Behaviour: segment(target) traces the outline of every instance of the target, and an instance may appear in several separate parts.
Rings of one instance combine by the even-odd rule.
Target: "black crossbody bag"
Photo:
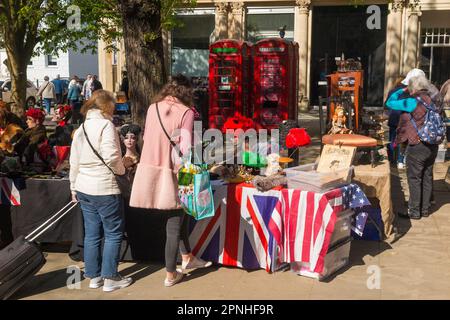
[[[95,149],[91,143],[88,137],[85,129],[84,122],[83,122],[82,126],[85,137],[93,152],[112,173],[115,177],[119,188],[123,197],[128,198],[130,197],[131,193],[131,184],[126,173],[123,175],[118,175],[109,167],[101,156]]]

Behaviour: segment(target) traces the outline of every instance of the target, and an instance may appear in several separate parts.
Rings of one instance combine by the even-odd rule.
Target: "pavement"
[[[47,253],[47,264],[12,299],[55,300],[65,299],[72,300],[83,300],[128,299],[137,300],[160,299],[165,300],[170,299],[257,300],[350,299],[378,300],[391,299],[450,299],[450,191],[445,184],[444,180],[450,161],[435,164],[434,176],[435,182],[434,186],[435,200],[434,212],[430,217],[419,220],[412,220],[397,218],[394,223],[396,233],[384,241],[352,241],[349,265],[324,282],[297,275],[288,270],[268,274],[265,270],[248,271],[236,268],[218,266],[190,271],[182,282],[170,288],[163,287],[165,272],[163,264],[141,263],[121,263],[119,269],[122,274],[133,278],[134,282],[130,287],[106,294],[100,289],[88,289],[88,280],[82,278],[81,273],[73,271],[83,270],[83,263],[73,262],[64,251],[53,250]],[[405,170],[392,169],[393,180],[399,183],[393,191],[394,208],[401,211],[405,205],[404,201],[408,198]],[[313,159],[319,153],[311,151],[308,157]],[[305,127],[314,124],[313,116],[310,123],[305,122]]]

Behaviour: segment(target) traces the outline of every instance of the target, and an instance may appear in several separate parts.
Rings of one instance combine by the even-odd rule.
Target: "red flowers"
[[[225,134],[227,129],[238,130],[236,129],[241,129],[245,131],[249,129],[251,129],[255,127],[253,120],[244,116],[243,116],[238,112],[236,112],[234,116],[227,119],[227,120],[224,124],[222,130]]]
[[[286,146],[290,149],[308,145],[311,143],[311,139],[307,132],[306,132],[305,128],[294,128],[290,129],[288,134],[287,134],[285,142],[286,142]]]

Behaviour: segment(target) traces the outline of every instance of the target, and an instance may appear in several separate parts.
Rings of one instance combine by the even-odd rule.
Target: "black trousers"
[[[166,231],[167,235],[165,249],[165,260],[166,268],[167,272],[176,272],[176,267],[177,259],[179,251],[183,254],[187,254],[191,252],[188,236],[188,220],[183,210],[176,210],[166,214],[169,215],[166,226]]]
[[[425,214],[429,214],[431,197],[433,188],[433,167],[438,151],[438,145],[433,145],[422,143],[415,145],[408,145],[406,152],[407,154],[406,162],[407,168],[407,176],[410,196],[409,197],[409,215],[412,216],[418,217]]]

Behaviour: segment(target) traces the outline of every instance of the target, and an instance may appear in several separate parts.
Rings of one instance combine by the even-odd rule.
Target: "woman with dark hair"
[[[176,264],[179,248],[182,255],[182,270],[187,269],[211,266],[211,262],[206,262],[193,256],[190,252],[185,216],[178,197],[178,184],[176,174],[181,163],[179,156],[169,139],[178,144],[180,151],[183,155],[189,154],[192,141],[192,134],[195,114],[190,108],[193,104],[193,93],[189,80],[180,74],[170,80],[163,88],[153,104],[148,109],[145,127],[143,149],[140,162],[138,165],[131,193],[130,207],[164,210],[168,217],[166,228],[167,238],[165,248],[166,272],[165,286],[170,287],[182,280],[183,273],[177,271]],[[181,128],[181,135],[175,135]]]
[[[83,212],[85,234],[84,245],[85,276],[91,279],[89,287],[94,289],[103,286],[103,291],[108,292],[127,287],[132,283],[132,279],[122,277],[118,271],[119,258],[124,228],[123,199],[115,175],[122,175],[126,172],[122,161],[119,136],[112,122],[112,118],[115,107],[115,100],[112,93],[104,90],[97,90],[81,109],[81,113],[85,116],[85,120],[80,128],[75,132],[71,148],[70,159],[70,182],[73,201],[79,201]],[[104,243],[102,251],[102,241],[104,237]]]

